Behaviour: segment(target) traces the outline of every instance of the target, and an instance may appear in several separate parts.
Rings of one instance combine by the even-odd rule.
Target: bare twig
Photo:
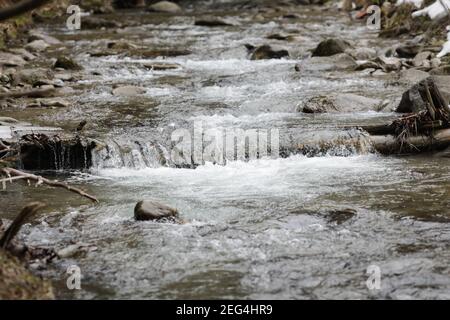
[[[76,193],[80,195],[89,199],[94,202],[99,202],[97,198],[93,196],[88,194],[82,190],[68,185],[65,183],[57,181],[53,181],[37,175],[26,173],[22,171],[16,169],[10,168],[4,168],[0,170],[0,172],[3,172],[6,176],[11,177],[20,177],[24,179],[35,181],[39,184],[43,183],[44,184],[55,187],[60,187],[72,192]],[[7,182],[10,179],[6,179]]]
[[[6,250],[11,241],[16,235],[20,229],[27,219],[33,215],[39,210],[46,206],[44,203],[38,202],[33,202],[24,207],[17,217],[16,217],[0,239],[0,248]]]

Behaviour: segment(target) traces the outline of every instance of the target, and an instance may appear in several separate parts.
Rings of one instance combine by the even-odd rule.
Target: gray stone
[[[26,64],[26,61],[20,55],[4,52],[0,52],[0,66],[11,67],[22,66]]]
[[[124,86],[118,87],[113,90],[113,95],[118,96],[135,96],[143,94],[146,92],[146,89],[142,87],[140,87],[128,85],[129,86]]]
[[[313,58],[315,56],[331,56],[336,54],[343,53],[349,48],[350,48],[350,44],[347,42],[341,39],[337,39],[331,38],[332,39],[327,39],[319,43],[319,45],[313,50],[312,54]]]
[[[141,221],[166,219],[172,219],[177,218],[178,214],[178,210],[164,204],[151,200],[144,200],[137,203],[134,210],[134,216],[136,220]]]
[[[59,57],[58,57],[53,66],[55,68],[59,68],[67,70],[82,70],[82,67],[76,62],[72,59],[67,57],[61,56]]]
[[[297,110],[304,113],[322,113],[345,112],[377,111],[381,110],[383,106],[383,102],[378,99],[374,99],[349,93],[341,93],[325,96],[316,96],[307,100],[298,106]]]
[[[176,13],[182,11],[181,7],[174,3],[169,1],[162,1],[158,2],[149,6],[149,10],[152,11],[159,12],[172,13]]]
[[[61,44],[61,41],[53,37],[39,32],[40,31],[33,30],[28,33],[30,34],[28,40],[30,42],[32,42],[36,40],[41,40],[50,45],[56,45]]]
[[[41,40],[35,40],[25,45],[25,47],[26,49],[31,51],[32,52],[41,52],[46,50],[49,46],[45,41]]]
[[[419,52],[414,58],[413,61],[413,65],[416,67],[424,66],[425,61],[427,61],[431,58],[432,54],[431,52],[427,51],[421,51],[423,52]]]
[[[276,50],[271,47],[272,46],[266,45],[265,45],[255,48],[251,55],[250,59],[253,60],[275,59],[280,59],[284,57],[288,57],[289,56],[289,52],[288,51],[283,49],[281,50]]]
[[[357,60],[368,60],[376,58],[377,54],[377,52],[375,49],[371,48],[358,48],[356,49],[349,49],[345,51],[347,53]]]
[[[355,60],[349,55],[345,53],[337,54],[332,56],[324,57],[312,57],[306,60],[302,65],[303,68],[307,70],[322,71],[327,71],[344,70],[355,69],[357,65]]]

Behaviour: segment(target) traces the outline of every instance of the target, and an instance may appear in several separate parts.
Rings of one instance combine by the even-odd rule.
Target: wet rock
[[[426,83],[430,88],[432,82],[435,82],[441,93],[447,100],[447,104],[450,96],[450,77],[429,77],[415,84],[409,89],[403,93],[401,100],[398,106],[395,111],[401,113],[416,113],[427,109],[426,103],[424,101],[420,92],[424,91],[424,87]]]
[[[277,34],[271,34],[266,37],[268,39],[275,40],[286,41],[290,41],[294,40],[295,37],[292,35],[287,35],[281,34],[275,33]]]
[[[26,64],[26,62],[23,57],[19,55],[5,52],[0,52],[0,66],[9,67],[11,67],[22,66]]]
[[[355,49],[347,50],[346,52],[351,55],[351,56],[357,60],[370,60],[376,58],[377,54],[377,52],[375,49],[371,48],[359,48]]]
[[[166,219],[172,219],[177,218],[178,214],[177,209],[172,208],[164,204],[159,203],[155,201],[149,200],[144,200],[137,203],[134,210],[134,216],[136,220],[141,221],[155,220]]]
[[[118,87],[113,90],[113,95],[118,96],[135,96],[143,94],[146,92],[146,89],[142,87],[134,86],[128,85],[130,86],[124,86]]]
[[[232,24],[225,21],[225,20],[215,17],[204,17],[200,19],[196,19],[194,24],[197,26],[217,27],[226,26],[232,26]]]
[[[120,28],[122,25],[118,22],[113,20],[102,18],[96,16],[94,17],[84,17],[81,21],[81,27],[84,29],[91,29],[116,28]]]
[[[343,93],[341,94],[337,94],[326,96],[316,96],[309,99],[304,102],[297,107],[297,110],[304,113],[321,113],[344,112],[356,112],[373,110],[378,111],[382,109],[384,105],[381,100],[369,98],[349,93]]]
[[[402,65],[402,63],[400,59],[393,57],[380,56],[375,59],[375,62],[379,64],[383,71],[386,72],[397,71],[401,69]]]
[[[158,49],[149,49],[151,50],[145,49],[146,50],[141,49],[131,50],[129,51],[129,55],[138,57],[147,58],[169,57],[174,57],[179,56],[190,55],[192,52],[186,49],[166,48],[162,48]]]
[[[37,40],[41,40],[50,45],[56,45],[61,44],[61,41],[53,37],[39,32],[35,30],[33,30],[29,32],[28,42],[32,42]]]
[[[346,41],[341,39],[337,39],[331,38],[332,39],[327,39],[319,43],[319,45],[313,50],[312,55],[313,57],[318,56],[331,56],[336,54],[343,53],[349,48],[351,47],[349,43]]]
[[[53,74],[50,70],[43,68],[34,68],[30,69],[23,69],[19,71],[13,75],[13,81],[15,84],[22,83],[29,84],[34,87],[49,84],[53,78]]]
[[[399,74],[399,82],[402,84],[410,85],[410,86],[423,80],[429,77],[429,73],[421,70],[413,69],[404,69],[406,70],[402,70]]]
[[[422,51],[415,56],[412,62],[415,67],[417,67],[424,66],[426,61],[430,62],[429,61],[429,60],[432,56],[432,53],[428,51]]]
[[[155,62],[151,63],[145,63],[143,64],[146,68],[157,71],[170,70],[177,69],[181,67],[181,65],[174,63]]]
[[[62,57],[58,57],[53,66],[54,69],[59,68],[69,70],[81,70],[82,68],[79,64],[72,59],[71,58],[60,56]]]
[[[45,41],[41,40],[35,40],[25,45],[25,47],[26,49],[31,51],[32,52],[41,52],[46,50],[49,46]]]
[[[182,11],[181,7],[174,3],[169,1],[162,1],[158,2],[149,6],[148,10],[151,11],[157,12],[172,13],[176,13]]]
[[[127,41],[124,41],[123,40],[119,41],[109,42],[107,45],[108,50],[109,49],[116,50],[120,51],[125,50],[137,49],[138,47],[138,46]]]
[[[332,56],[322,57],[311,57],[310,59],[306,60],[303,66],[306,69],[317,71],[323,71],[346,70],[350,70],[350,69],[354,70],[357,66],[356,62],[349,54],[344,53],[338,54]]]
[[[10,49],[10,52],[20,55],[25,61],[30,61],[35,59],[37,57],[25,49],[23,48],[13,48],[15,49]]]
[[[61,98],[57,98],[55,99],[51,99],[39,100],[40,105],[41,107],[56,108],[66,108],[70,106],[70,104],[68,101]]]
[[[446,65],[442,66],[435,68],[430,71],[430,74],[435,75],[450,75],[450,65]]]
[[[343,209],[333,210],[328,213],[327,218],[329,223],[334,223],[338,225],[339,225],[349,220],[355,216],[356,216],[357,212],[355,209],[347,208]]]
[[[396,51],[397,56],[400,58],[414,58],[419,52],[421,48],[422,47],[416,44],[408,44],[410,45],[405,45],[397,47],[395,51]]]
[[[253,60],[274,59],[280,59],[284,57],[289,57],[289,53],[288,51],[283,49],[281,50],[274,50],[271,46],[267,45],[265,45],[255,48],[251,55],[250,59]]]

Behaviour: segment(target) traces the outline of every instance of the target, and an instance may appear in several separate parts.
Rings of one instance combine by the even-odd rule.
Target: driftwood
[[[1,168],[0,172],[7,176],[7,178],[1,179],[0,182],[1,184],[5,185],[6,182],[10,182],[13,180],[29,180],[36,181],[38,185],[41,184],[45,184],[50,186],[63,188],[67,190],[78,194],[89,199],[94,202],[99,202],[97,198],[87,193],[80,189],[70,186],[67,184],[62,182],[49,180],[43,177],[28,173],[23,172],[19,170],[11,168]]]
[[[0,240],[0,248],[6,250],[8,247],[11,241],[16,235],[20,229],[22,225],[26,222],[26,220],[35,214],[39,210],[46,206],[44,203],[38,202],[33,202],[24,207],[17,217],[13,221],[8,228],[4,233]]]
[[[447,101],[442,94],[432,78],[430,77],[420,82],[418,86],[418,92],[423,102],[421,111],[401,117],[389,124],[383,125],[361,127],[371,135],[370,138],[375,149],[379,152],[385,154],[408,152],[417,152],[443,148],[450,145],[450,109]]]

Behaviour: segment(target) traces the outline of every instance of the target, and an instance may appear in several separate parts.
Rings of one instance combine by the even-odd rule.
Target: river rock
[[[351,47],[349,43],[345,40],[339,39],[330,38],[323,41],[319,43],[317,47],[313,50],[312,54],[313,58],[315,56],[331,56],[336,54],[343,53],[349,48]]]
[[[53,66],[54,69],[59,68],[69,70],[81,70],[82,68],[79,64],[72,59],[67,57],[61,56],[59,57],[58,57]]]
[[[427,83],[434,82],[439,89],[444,98],[447,99],[447,104],[450,98],[450,77],[446,76],[439,77],[437,76],[433,76],[420,81],[420,82],[415,84],[409,89],[403,93],[401,100],[395,111],[401,113],[416,113],[427,109],[426,105],[421,96],[419,90],[421,88]]]
[[[41,40],[50,45],[56,45],[61,44],[61,41],[51,36],[41,33],[36,30],[33,30],[29,32],[28,42],[32,42],[36,40]]]
[[[83,18],[81,21],[81,25],[82,29],[93,29],[114,28],[119,28],[123,25],[117,21],[112,20],[110,19],[100,18],[97,16],[92,17],[88,16]]]
[[[435,75],[450,75],[450,65],[443,65],[445,66],[436,67],[438,68],[433,68],[430,72],[430,74]]]
[[[25,49],[23,48],[12,48],[14,49],[10,49],[9,51],[15,54],[17,54],[21,56],[25,61],[30,61],[36,58],[37,57]]]
[[[425,61],[430,61],[428,60],[432,57],[432,53],[429,51],[422,51],[415,56],[412,62],[415,67],[425,66]]]
[[[176,13],[182,11],[181,7],[174,3],[169,1],[161,1],[159,2],[158,2],[149,6],[149,11],[159,12],[170,13]]]
[[[204,17],[200,19],[196,19],[194,24],[197,26],[217,27],[224,26],[232,26],[232,24],[227,22],[224,20],[220,18],[214,17]]]
[[[284,57],[288,57],[289,56],[289,52],[288,51],[283,49],[281,50],[274,50],[271,46],[267,45],[263,45],[254,49],[253,53],[251,55],[250,59],[253,60],[275,59],[280,59]]]
[[[357,60],[368,60],[376,58],[377,54],[377,52],[375,49],[371,48],[355,48],[357,49],[346,50],[347,53]]]
[[[408,69],[402,70],[399,74],[399,82],[402,84],[408,85],[410,86],[423,80],[429,77],[429,73],[424,71],[411,68],[412,69]]]
[[[113,95],[118,96],[135,96],[143,94],[146,92],[146,89],[142,87],[127,85],[129,86],[124,86],[118,87],[113,90]]]
[[[46,50],[49,46],[44,40],[35,40],[25,45],[25,47],[26,49],[31,51],[32,52],[41,52]]]
[[[343,54],[338,54],[331,56],[321,57],[315,56],[317,57],[312,57],[306,60],[302,65],[303,69],[317,71],[326,71],[347,70],[354,69],[358,66],[356,62],[348,53],[341,53]]]
[[[23,57],[19,55],[5,52],[0,52],[0,66],[9,67],[13,67],[22,66],[26,64],[26,62]]]
[[[50,70],[43,68],[33,68],[31,69],[23,69],[17,72],[13,76],[13,81],[15,84],[22,83],[29,84],[33,86],[39,86],[49,84],[51,84],[51,80],[53,79],[53,74]]]
[[[61,98],[58,98],[54,99],[43,99],[38,101],[41,107],[56,108],[66,108],[70,106],[70,104],[68,101]]]
[[[163,218],[172,219],[178,217],[178,210],[163,204],[157,202],[152,200],[144,200],[137,203],[134,210],[134,215],[135,219],[139,221],[156,220],[165,219]]]
[[[316,96],[309,99],[304,102],[297,107],[297,110],[304,113],[322,113],[345,112],[354,112],[369,111],[373,110],[378,111],[383,108],[383,103],[381,100],[369,98],[349,93],[342,93],[326,96]]]
[[[414,44],[406,44],[408,45],[403,45],[396,48],[396,53],[399,58],[413,58],[418,54],[421,47],[420,45]]]
[[[145,68],[146,68],[157,71],[170,70],[177,69],[181,67],[179,64],[173,63],[155,62],[151,62],[153,63],[145,63],[143,64]]]

